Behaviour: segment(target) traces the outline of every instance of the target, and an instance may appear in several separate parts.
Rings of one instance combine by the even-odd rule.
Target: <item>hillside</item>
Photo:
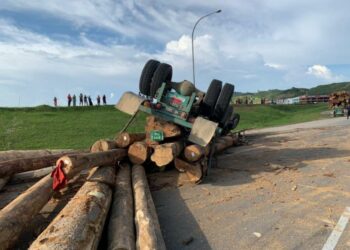
[[[120,131],[130,117],[118,111],[112,106],[67,108],[65,107],[55,108],[47,106],[41,106],[33,108],[0,108],[0,150],[29,149],[38,149],[42,148],[59,149],[67,149],[65,148],[78,149],[87,148],[98,139],[105,138],[114,138],[117,132]],[[250,106],[244,105],[235,107],[236,112],[240,113],[241,117],[241,122],[238,129],[253,128],[258,128],[288,124],[313,120],[321,118],[320,112],[327,110],[327,106],[323,104],[315,105],[254,105]],[[145,118],[145,114],[141,114],[129,131],[143,131]]]
[[[271,99],[288,98],[304,95],[328,95],[334,92],[341,91],[349,91],[350,93],[350,82],[343,82],[339,83],[334,83],[322,85],[317,86],[309,89],[305,88],[295,88],[295,87],[285,90],[281,90],[275,89],[264,91],[259,91],[256,93],[244,93],[238,92],[237,91],[236,96],[255,96],[255,97]]]

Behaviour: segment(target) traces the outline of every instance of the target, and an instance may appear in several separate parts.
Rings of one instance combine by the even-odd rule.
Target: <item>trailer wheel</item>
[[[215,79],[213,79],[209,86],[207,91],[203,99],[203,101],[201,105],[201,115],[206,116],[211,116],[218,98],[220,94],[220,92],[222,88],[222,81]]]
[[[154,98],[157,91],[161,86],[163,82],[169,83],[172,79],[172,66],[168,64],[164,63],[160,63],[154,73],[151,84],[150,89],[150,96]]]
[[[232,98],[234,90],[234,85],[227,83],[223,86],[215,106],[214,111],[212,115],[213,120],[218,121],[222,120],[221,119],[225,114]]]
[[[228,122],[223,129],[222,134],[223,135],[224,135],[228,134],[231,130],[235,129],[238,125],[240,120],[240,115],[238,113],[234,113],[232,119],[229,121]]]
[[[142,71],[140,78],[139,85],[139,89],[140,93],[145,94],[143,95],[149,96],[150,92],[150,89],[152,78],[160,62],[156,60],[149,60],[145,65]]]
[[[233,111],[234,113],[233,107],[234,106],[230,105],[229,106],[227,109],[225,114],[221,120],[219,124],[223,129],[232,119],[233,117]]]

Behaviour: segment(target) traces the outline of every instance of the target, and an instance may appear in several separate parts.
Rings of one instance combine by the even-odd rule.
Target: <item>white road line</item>
[[[334,250],[341,236],[349,221],[350,217],[350,207],[346,207],[346,208],[339,220],[337,224],[333,230],[327,241],[323,247],[322,250]]]

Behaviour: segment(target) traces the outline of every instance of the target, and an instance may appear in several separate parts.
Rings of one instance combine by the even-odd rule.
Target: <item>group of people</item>
[[[81,93],[80,92],[79,99],[79,106],[94,106],[91,96],[84,95]],[[74,93],[72,97],[69,93],[67,97],[68,107],[73,106],[73,107],[77,106],[77,97]],[[101,97],[99,94],[96,98],[97,104],[99,107],[101,104],[101,100],[103,105],[107,105],[106,95],[103,95],[101,99]],[[54,97],[53,102],[54,100],[54,106],[57,107],[58,105],[58,101],[57,97]]]

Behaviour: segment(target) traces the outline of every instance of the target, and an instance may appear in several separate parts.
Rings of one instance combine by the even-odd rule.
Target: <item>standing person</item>
[[[68,101],[68,107],[72,106],[71,105],[72,98],[70,94],[69,93],[67,97]]]
[[[57,107],[57,97],[54,97],[53,102],[54,100],[54,106]]]
[[[97,105],[100,106],[101,99],[99,94],[97,97]]]
[[[91,97],[89,95],[88,99],[90,107],[91,106],[93,106],[93,103]]]
[[[103,102],[103,106],[104,105],[108,104],[106,102],[106,98],[105,93],[102,98]]]
[[[88,106],[87,96],[85,94],[84,97],[84,106]]]
[[[79,106],[83,106],[83,95],[84,94],[80,93],[79,98]]]
[[[72,100],[73,98],[73,105],[75,108],[76,104],[76,95],[74,93]]]
[[[347,119],[349,119],[350,113],[350,102],[348,102],[347,105],[346,110],[347,108]]]

